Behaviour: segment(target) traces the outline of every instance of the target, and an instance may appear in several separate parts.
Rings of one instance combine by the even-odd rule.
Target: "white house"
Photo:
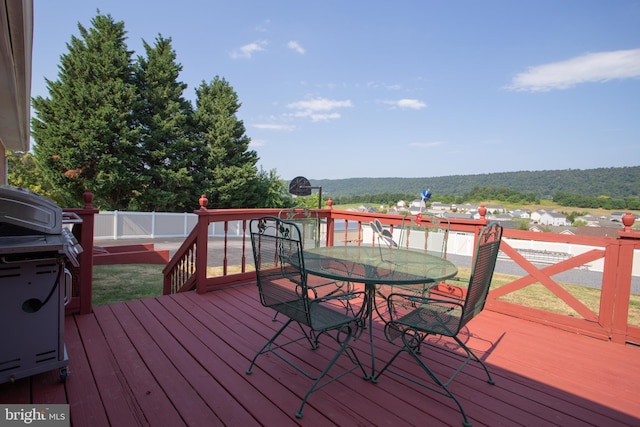
[[[543,213],[540,217],[539,223],[543,225],[560,226],[570,226],[571,224],[564,215],[554,211],[553,211]]]
[[[546,210],[542,209],[538,209],[532,213],[530,217],[533,222],[539,223],[540,221],[541,216],[545,213],[546,213]]]
[[[517,209],[509,212],[513,218],[527,219],[531,219],[531,214],[529,210],[519,209]]]

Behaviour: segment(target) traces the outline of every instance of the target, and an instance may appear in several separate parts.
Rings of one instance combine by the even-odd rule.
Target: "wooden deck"
[[[462,417],[451,400],[391,375],[383,376],[376,385],[353,373],[311,395],[301,420],[294,417],[309,381],[271,355],[261,356],[252,375],[244,374],[253,355],[280,324],[271,320],[273,313],[259,305],[255,285],[223,289],[202,295],[192,292],[98,307],[90,315],[67,316],[65,338],[70,360],[70,374],[65,384],[60,383],[56,371],[0,385],[0,403],[70,403],[72,426],[209,426],[220,425],[239,426],[336,425],[341,426],[462,425]],[[640,426],[640,347],[614,344],[486,311],[470,323],[468,345],[486,361],[497,385],[488,385],[483,370],[471,362],[451,385],[475,426],[555,425]],[[377,365],[389,359],[393,346],[386,342],[380,324],[375,326]],[[291,352],[315,366],[327,358],[322,346],[314,352],[301,344]],[[434,369],[440,373],[450,367],[452,356],[428,348]],[[365,335],[355,344],[367,366],[368,345]],[[407,358],[396,366],[415,366]]]

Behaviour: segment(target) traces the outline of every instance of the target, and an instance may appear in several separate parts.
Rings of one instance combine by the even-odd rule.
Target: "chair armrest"
[[[362,298],[364,301],[365,291],[352,291],[354,292],[335,293],[320,297],[314,298],[309,300],[310,306],[317,304],[328,306],[341,310],[345,307],[344,303],[351,303],[353,300]],[[365,305],[361,303],[358,312],[351,312],[355,315],[349,317],[356,319],[361,318],[364,312]]]

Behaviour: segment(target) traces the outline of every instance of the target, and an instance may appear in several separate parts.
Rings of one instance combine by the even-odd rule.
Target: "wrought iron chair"
[[[363,378],[368,378],[355,352],[349,344],[357,328],[361,312],[349,314],[342,309],[345,300],[351,301],[355,297],[364,298],[364,292],[333,291],[331,295],[316,298],[307,285],[307,275],[305,270],[300,229],[295,224],[272,216],[253,219],[250,223],[251,238],[256,271],[257,284],[262,305],[273,309],[287,318],[286,322],[281,327],[256,354],[246,373],[251,374],[258,357],[265,353],[272,353],[290,365],[313,382],[303,398],[301,405],[296,415],[300,419],[303,415],[303,409],[310,394],[358,368],[362,371]],[[280,349],[305,339],[315,350],[322,335],[332,336],[339,348],[326,367],[317,375],[311,375],[286,357]],[[325,376],[341,356],[345,354],[351,363],[348,369],[326,380]],[[290,339],[284,337],[282,333],[292,324],[298,324],[303,335]]]
[[[312,244],[314,248],[321,246],[321,220],[318,215],[317,211],[312,210],[302,207],[293,207],[295,208],[281,209],[278,214],[278,217],[287,221],[296,223],[301,232],[303,246],[309,247]]]
[[[390,342],[394,342],[400,337],[402,346],[374,378],[375,383],[384,372],[388,371],[450,398],[454,400],[462,413],[464,426],[471,425],[460,402],[450,390],[449,385],[472,358],[481,364],[487,374],[489,384],[495,384],[486,365],[468,348],[458,336],[461,329],[472,319],[483,310],[493,275],[502,235],[502,227],[495,223],[483,228],[476,246],[474,263],[465,299],[423,297],[405,293],[392,293],[387,300],[390,319],[385,326],[385,335]],[[425,338],[431,335],[437,335],[452,338],[466,353],[466,359],[448,379],[442,380],[419,356],[423,345],[437,346]],[[419,380],[402,372],[389,368],[401,353],[408,353],[430,377],[433,383]],[[455,354],[459,354],[454,350],[438,346],[442,350]]]
[[[400,250],[416,250],[438,256],[446,259],[448,238],[451,224],[447,218],[442,218],[427,214],[421,212],[410,220],[406,216],[400,227],[395,227],[392,232],[384,228],[377,219],[370,225],[378,237],[379,246],[382,246],[380,242],[386,243],[389,248]],[[377,290],[376,309],[380,317],[385,317],[386,301],[389,294],[394,292],[394,288],[415,293],[417,295],[423,296],[428,295],[434,284],[428,283],[421,287],[413,286],[379,286]]]
[[[303,249],[310,246],[316,248],[321,246],[321,221],[316,211],[301,207],[296,207],[287,209],[281,209],[277,217],[296,224],[301,233],[301,241]],[[308,289],[312,292],[314,297],[319,297],[328,296],[338,292],[350,292],[354,287],[352,282],[344,282],[328,281],[322,278],[314,276],[309,276],[307,282]],[[350,311],[354,314],[353,308],[348,300],[344,300],[344,306],[346,310]],[[277,320],[278,313],[276,312],[272,320]],[[345,265],[345,271],[348,266]]]
[[[405,247],[410,249],[423,250],[424,252],[439,256],[446,259],[447,255],[447,247],[450,228],[449,218],[437,217],[433,215],[419,213],[402,231],[400,243],[400,247]]]

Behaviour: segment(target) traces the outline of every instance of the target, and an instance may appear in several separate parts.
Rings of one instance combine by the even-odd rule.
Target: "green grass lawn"
[[[162,295],[163,281],[163,265],[137,264],[128,264],[124,265],[106,265],[94,266],[93,275],[93,305],[97,306],[109,304],[122,301],[126,301],[140,299]]]

